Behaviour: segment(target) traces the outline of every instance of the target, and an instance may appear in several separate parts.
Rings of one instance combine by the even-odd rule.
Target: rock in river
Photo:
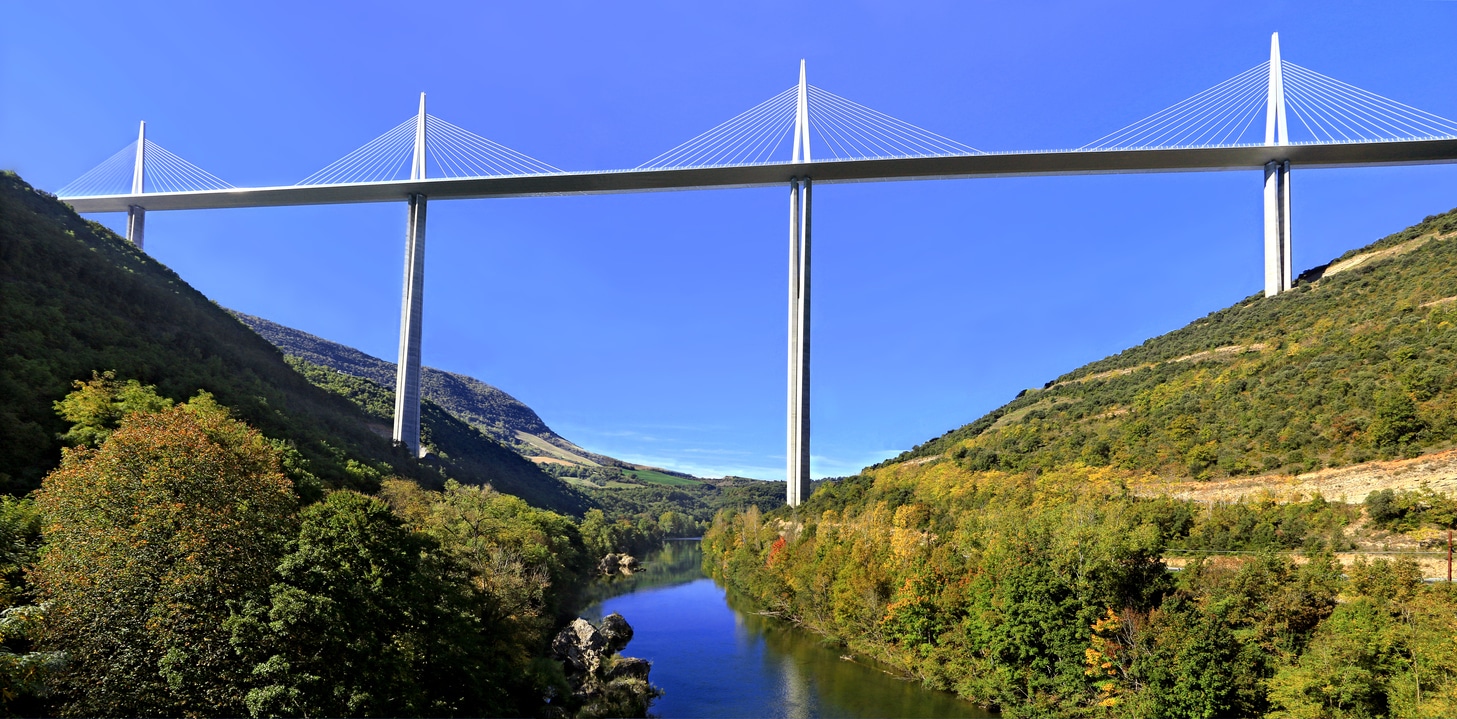
[[[560,631],[552,643],[553,654],[563,663],[567,679],[572,689],[571,697],[564,697],[563,709],[574,710],[577,717],[645,717],[650,703],[663,692],[649,683],[650,661],[618,655],[632,639],[633,630],[623,616],[614,612],[606,617],[596,626],[581,618],[575,619]]]

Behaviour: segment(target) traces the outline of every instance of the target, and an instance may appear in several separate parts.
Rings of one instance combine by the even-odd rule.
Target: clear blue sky
[[[236,185],[290,184],[412,115],[420,91],[429,92],[431,113],[564,169],[632,167],[795,83],[799,58],[820,87],[987,151],[1076,147],[1260,63],[1278,30],[1285,59],[1449,118],[1457,118],[1457,2],[833,3],[211,3],[11,2],[0,7],[0,164],[53,191],[135,139],[137,120],[147,120],[150,139]],[[978,417],[1026,388],[1223,307],[1262,289],[1261,177],[1255,172],[825,185],[815,193],[813,473],[843,475]],[[424,354],[426,364],[479,377],[529,403],[557,431],[592,450],[699,474],[783,477],[785,197],[778,188],[624,196],[434,202],[430,208]],[[215,301],[392,359],[397,344],[404,206],[361,205],[149,214],[146,249]],[[1296,271],[1457,205],[1457,165],[1419,168],[1299,171],[1293,176]]]

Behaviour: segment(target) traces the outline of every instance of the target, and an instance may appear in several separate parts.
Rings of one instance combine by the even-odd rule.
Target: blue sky
[[[1279,31],[1285,59],[1445,117],[1457,118],[1457,55],[1450,51],[1457,1],[1365,3],[1224,2],[468,3],[6,3],[0,33],[0,163],[41,188],[56,190],[133,140],[140,119],[155,142],[236,185],[292,184],[412,115],[421,90],[435,115],[567,170],[632,167],[792,85],[804,57],[812,84],[986,151],[1077,147],[1264,61],[1272,31]],[[1255,172],[857,184],[816,188],[812,471],[817,476],[845,474],[976,418],[1028,388],[1261,290],[1261,177]],[[779,188],[619,196],[435,202],[430,205],[423,353],[426,364],[479,377],[529,403],[556,431],[597,452],[700,474],[783,477],[785,200]],[[149,214],[146,249],[215,301],[392,359],[397,344],[404,206],[358,205]],[[1295,263],[1300,270],[1457,205],[1457,166],[1299,171],[1293,179]]]

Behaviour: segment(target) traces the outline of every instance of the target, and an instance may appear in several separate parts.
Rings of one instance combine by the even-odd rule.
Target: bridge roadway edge
[[[817,184],[943,179],[1248,170],[1261,170],[1271,160],[1289,160],[1294,169],[1457,163],[1457,138],[1354,143],[1232,147],[1006,153],[885,159],[845,160],[697,168],[575,172],[476,178],[444,178],[333,185],[309,185],[61,198],[79,213],[125,212],[133,205],[150,211],[310,205],[405,201],[412,194],[426,194],[433,200],[612,194],[683,190],[725,189],[780,186],[797,176],[812,174]]]

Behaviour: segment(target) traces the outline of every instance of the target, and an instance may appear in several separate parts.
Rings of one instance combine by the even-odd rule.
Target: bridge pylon
[[[1290,189],[1290,162],[1286,157],[1277,156],[1265,164],[1264,212],[1265,297],[1271,297],[1290,289],[1293,284]],[[1279,45],[1278,33],[1273,33],[1271,39],[1267,103],[1265,146],[1283,147],[1289,144],[1283,76]]]
[[[790,179],[790,211],[787,436],[786,463],[786,502],[791,506],[797,506],[811,494],[810,455],[810,319],[811,179],[808,175],[800,175]],[[810,163],[808,96],[804,60],[801,60],[797,107],[795,118],[792,163]]]
[[[145,173],[144,168],[146,137],[146,121],[141,121],[137,143],[132,177],[131,192],[135,195],[143,194]],[[128,206],[127,237],[139,250],[144,248],[144,232],[145,210],[142,206],[133,204]]]
[[[393,431],[393,441],[406,445],[416,457],[420,455],[420,397],[425,237],[427,197],[422,193],[410,193],[408,201],[405,256]],[[425,180],[426,138],[426,95],[421,92],[411,172],[411,180]]]

